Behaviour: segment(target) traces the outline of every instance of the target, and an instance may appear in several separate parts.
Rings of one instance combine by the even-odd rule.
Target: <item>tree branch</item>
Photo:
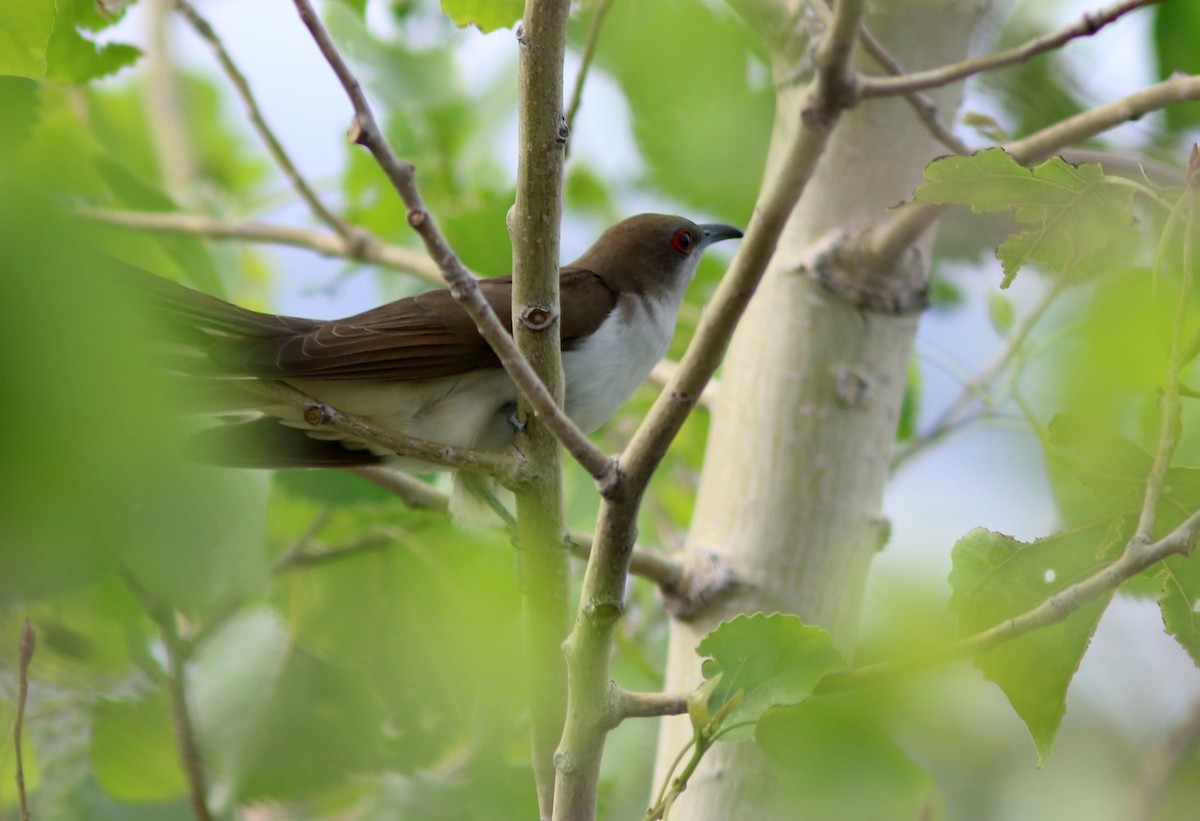
[[[83,217],[119,227],[147,231],[154,231],[220,239],[234,239],[304,248],[325,256],[363,261],[410,273],[441,286],[445,283],[438,269],[428,257],[401,246],[385,243],[372,236],[359,236],[353,239],[322,231],[248,220],[231,220],[190,213],[130,211],[77,205],[75,211]]]
[[[966,60],[948,66],[892,77],[865,77],[860,80],[858,91],[862,99],[909,93],[944,86],[976,74],[1024,62],[1036,56],[1058,48],[1075,38],[1094,35],[1106,26],[1132,11],[1156,3],[1161,0],[1124,0],[1096,12],[1084,14],[1080,19],[1056,31],[1033,39],[1021,45],[1005,51]]]
[[[738,252],[710,302],[676,375],[655,403],[621,459],[621,478],[607,489],[597,524],[595,545],[585,573],[575,625],[565,644],[569,674],[567,723],[557,757],[560,787],[555,796],[595,794],[604,741],[612,634],[623,609],[626,574],[636,533],[637,514],[647,483],[714,370],[775,249],[784,226],[812,174],[848,96],[847,63],[863,12],[863,0],[839,0],[834,9],[834,23],[826,32],[819,50],[817,72],[802,98],[798,123],[788,140],[782,169],[764,179],[755,211]],[[594,807],[572,803],[573,818],[588,819],[594,815]],[[556,814],[569,812],[566,806],[556,806]]]
[[[375,158],[408,209],[408,221],[422,239],[431,257],[440,270],[452,293],[475,322],[482,336],[488,341],[522,394],[571,455],[603,486],[612,481],[615,461],[593,444],[565,414],[524,357],[481,293],[474,278],[451,249],[427,210],[415,182],[413,165],[399,159],[391,149],[377,123],[360,84],[332,40],[309,0],[294,0],[301,19],[346,91],[356,113],[351,132],[352,141],[367,148]]]
[[[687,712],[688,693],[635,692],[623,690],[614,686],[615,694],[614,721],[618,723],[627,718],[657,717],[683,714]]]
[[[1122,98],[1075,115],[1020,139],[1001,145],[1017,162],[1027,165],[1041,160],[1057,151],[1073,145],[1123,123],[1176,103],[1200,99],[1200,76],[1177,75]],[[904,252],[939,216],[944,206],[910,203],[868,232],[860,248],[864,264],[873,267],[883,267]]]
[[[564,148],[569,134],[563,111],[563,78],[570,0],[526,0],[516,35],[518,45],[518,157],[516,199],[508,220],[513,252],[512,326],[514,342],[526,361],[532,364],[553,403],[552,410],[562,415],[565,379],[562,366],[559,258],[562,205]],[[566,707],[566,672],[561,647],[568,625],[568,559],[562,545],[564,531],[563,482],[560,444],[547,418],[536,415],[517,441],[530,466],[530,481],[516,494],[525,668],[527,672],[532,762],[541,819],[557,817],[555,750],[562,733]],[[523,398],[518,409],[524,419],[538,413],[538,405]],[[613,461],[606,456],[598,466],[607,474]],[[569,429],[586,441],[572,423]]]
[[[869,685],[892,676],[990,650],[1001,644],[1041,628],[1061,622],[1084,605],[1115,590],[1124,582],[1157,563],[1173,555],[1187,556],[1193,552],[1200,529],[1200,510],[1197,510],[1167,535],[1150,545],[1132,538],[1120,557],[1093,574],[1059,591],[1032,609],[972,636],[952,642],[910,659],[882,662],[827,676],[818,688],[818,693],[829,693]]]
[[[188,0],[173,0],[174,6],[200,38],[207,43],[244,104],[250,123],[263,142],[275,163],[316,218],[330,227],[349,244],[360,242],[359,230],[331,212],[300,173],[272,129],[265,120],[247,80],[235,63],[208,20],[202,16]]]

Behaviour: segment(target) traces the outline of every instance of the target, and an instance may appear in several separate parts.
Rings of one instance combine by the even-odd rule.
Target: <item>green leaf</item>
[[[1132,235],[1132,188],[1108,183],[1099,164],[1084,163],[1076,167],[1056,156],[1030,170],[1021,166],[1000,148],[992,148],[967,157],[949,157],[937,160],[925,167],[924,182],[913,195],[917,202],[937,204],[955,203],[968,205],[977,213],[1013,210],[1017,221],[1036,228],[1011,234],[996,250],[1005,274],[1000,287],[1007,288],[1020,269],[1031,262],[1039,262],[1053,272],[1066,275],[1078,269],[1088,270],[1110,260],[1115,245]]]
[[[756,741],[769,758],[788,772],[781,782],[780,806],[788,811],[785,817],[853,821],[861,819],[931,819],[943,816],[930,776],[915,764],[878,725],[849,709],[820,699],[812,699],[802,704],[769,710],[762,718],[756,730]]]
[[[906,441],[916,434],[919,418],[922,389],[922,381],[920,367],[917,359],[913,358],[909,363],[904,395],[896,435],[896,442]]]
[[[1185,650],[1196,665],[1200,667],[1200,562],[1197,558],[1198,553],[1190,556],[1172,556],[1164,562],[1159,573],[1162,583],[1162,591],[1158,601],[1166,630]]]
[[[343,781],[351,774],[382,766],[383,717],[376,699],[354,672],[333,666],[295,642],[274,612],[263,609],[240,615],[226,624],[196,655],[193,694],[197,729],[223,788],[239,804],[261,799],[304,796]]]
[[[56,14],[56,0],[0,0],[0,18],[4,23],[0,30],[0,75],[11,75],[39,80],[47,74],[47,45],[53,32]]]
[[[1125,541],[1117,521],[1107,521],[1091,526],[1063,532],[1027,544],[984,528],[971,531],[953,546],[950,609],[957,617],[959,637],[971,636],[1034,608],[1055,593],[1093,573],[1116,557]],[[1112,594],[1108,594],[1083,605],[1064,620],[1003,643],[995,649],[976,655],[975,664],[988,679],[999,685],[1030,731],[1042,763],[1048,756],[1065,710],[1066,691]]]
[[[137,47],[128,44],[112,42],[100,45],[84,36],[80,30],[97,31],[115,22],[119,17],[102,17],[94,0],[58,0],[56,17],[46,50],[47,64],[46,78],[62,83],[77,84],[112,74],[134,63],[142,53]]]
[[[483,32],[487,33],[498,29],[510,27],[523,17],[524,0],[442,0],[442,9],[460,27],[475,25]]]
[[[844,665],[842,658],[832,646],[828,633],[821,628],[804,624],[798,617],[786,614],[740,616],[719,625],[700,642],[697,653],[708,658],[703,665],[705,678],[722,675],[720,683],[714,688],[708,704],[709,713],[716,715],[730,701],[741,699],[725,716],[722,727],[758,721],[766,711],[774,707],[798,704],[808,698],[816,685],[825,674]],[[744,740],[753,737],[753,727],[744,727],[721,736],[729,740]]]
[[[164,691],[158,691],[141,699],[125,701],[99,699],[93,707],[90,746],[90,759],[98,783],[112,797],[122,801],[135,802],[165,801],[186,793],[186,782],[178,761],[169,701]]]

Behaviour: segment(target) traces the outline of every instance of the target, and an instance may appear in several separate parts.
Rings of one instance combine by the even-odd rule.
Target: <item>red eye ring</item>
[[[684,228],[678,230],[672,237],[670,241],[671,246],[678,252],[686,256],[691,252],[694,246],[694,240],[691,233],[688,229]]]

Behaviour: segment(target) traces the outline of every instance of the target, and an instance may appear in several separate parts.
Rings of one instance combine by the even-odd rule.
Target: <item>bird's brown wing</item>
[[[447,290],[437,290],[394,302],[343,319],[321,323],[307,332],[240,341],[222,359],[236,356],[239,365],[252,375],[269,378],[387,381],[419,380],[451,376],[482,368],[499,367],[499,360],[480,334],[468,314]],[[563,268],[562,338],[565,345],[594,331],[616,303],[616,295],[596,273],[580,268]],[[481,280],[478,287],[511,334],[512,280],[509,276]]]

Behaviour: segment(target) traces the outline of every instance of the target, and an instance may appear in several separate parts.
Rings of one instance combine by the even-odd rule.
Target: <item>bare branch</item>
[[[1041,628],[1061,622],[1086,604],[1112,592],[1124,582],[1157,563],[1173,555],[1187,556],[1193,552],[1200,529],[1200,509],[1164,537],[1149,545],[1132,538],[1120,557],[1093,574],[1059,591],[1032,609],[977,634],[947,644],[914,658],[882,662],[827,676],[818,688],[818,692],[835,692],[867,685],[892,676],[990,650],[1001,644]]]
[[[620,689],[614,686],[615,691],[615,722],[619,722],[627,718],[656,717],[671,715],[679,715],[687,712],[688,693],[633,692]]]
[[[1116,126],[1176,103],[1200,99],[1200,77],[1178,74],[1135,93],[1068,118],[1020,139],[1001,145],[1018,163],[1031,164]],[[883,267],[902,253],[936,220],[944,206],[910,203],[870,231],[862,246],[864,264],[874,267]]]
[[[19,658],[18,663],[18,692],[12,732],[14,744],[15,772],[19,811],[21,821],[30,821],[25,781],[22,750],[22,737],[24,717],[28,692],[28,672],[36,647],[36,634],[29,619],[25,617],[18,643]]]
[[[142,212],[80,206],[75,209],[81,216],[115,226],[137,230],[166,232],[217,239],[234,239],[304,248],[326,256],[363,261],[410,273],[439,285],[445,285],[440,272],[428,257],[401,246],[385,243],[373,237],[357,237],[353,239],[313,229],[301,228],[247,220],[230,220],[195,214],[172,212]]]
[[[679,368],[679,363],[668,359],[664,359],[655,365],[649,377],[650,383],[660,388],[664,388],[673,379]],[[719,381],[713,376],[706,384],[696,402],[697,407],[711,412],[714,406],[716,395],[719,390]]]
[[[251,125],[258,134],[278,167],[318,220],[328,225],[348,242],[356,242],[357,229],[331,212],[300,173],[272,129],[265,120],[246,79],[233,60],[208,20],[202,16],[188,0],[173,0],[175,7],[197,34],[209,45],[222,69],[229,78],[246,109]]]
[[[532,368],[481,293],[474,278],[451,249],[426,208],[415,182],[413,165],[399,159],[390,148],[372,112],[361,86],[321,22],[309,0],[294,0],[300,16],[344,88],[353,105],[356,117],[350,134],[354,142],[368,148],[408,208],[408,222],[418,233],[455,297],[463,306],[500,359],[503,366],[538,415],[560,440],[567,451],[603,486],[614,479],[615,461],[592,443],[561,409]]]
[[[1058,48],[1073,39],[1092,35],[1131,11],[1156,3],[1161,0],[1124,0],[1096,12],[1084,14],[1080,19],[1056,31],[1033,39],[1015,48],[938,68],[894,77],[863,77],[857,90],[863,99],[906,93],[944,86],[976,74],[1024,62],[1036,56]]]

